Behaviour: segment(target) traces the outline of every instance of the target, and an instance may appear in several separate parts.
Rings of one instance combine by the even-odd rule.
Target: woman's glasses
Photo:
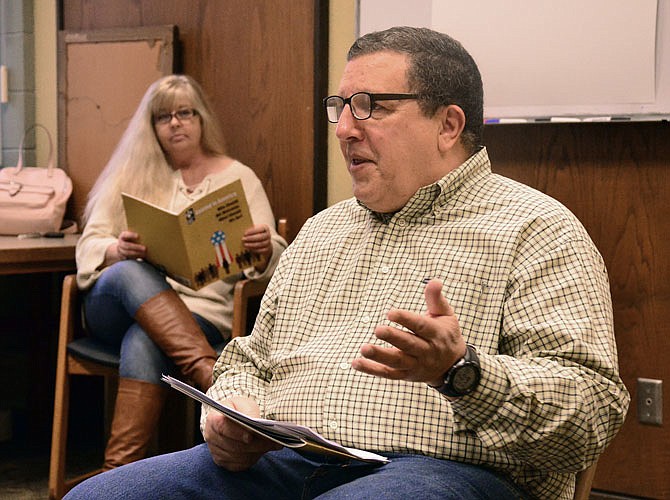
[[[176,118],[179,122],[183,122],[192,120],[195,115],[197,115],[197,110],[190,108],[184,108],[186,109],[181,109],[171,112],[166,112],[155,115],[153,119],[154,123],[160,125],[165,125],[171,123],[173,118]]]

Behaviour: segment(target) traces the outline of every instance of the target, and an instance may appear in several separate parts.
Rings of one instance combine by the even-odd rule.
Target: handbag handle
[[[54,158],[53,143],[51,135],[48,129],[43,124],[36,123],[26,129],[20,144],[18,158],[16,168],[13,175],[18,175],[23,167],[23,160],[24,142],[29,132],[34,129],[40,128],[44,130],[47,135],[49,143],[49,154],[47,166],[48,173],[47,174],[50,178],[53,174],[54,164]]]

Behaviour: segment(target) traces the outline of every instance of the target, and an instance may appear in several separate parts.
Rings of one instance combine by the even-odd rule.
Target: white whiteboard
[[[590,121],[615,119],[657,120],[670,118],[670,0],[504,0],[358,0],[358,35],[398,25],[424,26],[449,34],[461,42],[478,63],[484,83],[485,115],[486,121]]]

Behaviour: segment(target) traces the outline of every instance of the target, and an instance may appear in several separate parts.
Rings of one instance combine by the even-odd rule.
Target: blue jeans
[[[160,378],[162,373],[174,374],[176,370],[172,362],[149,337],[133,317],[141,305],[154,296],[171,288],[164,276],[152,266],[144,262],[133,260],[116,262],[104,272],[84,297],[84,310],[87,327],[91,335],[106,344],[120,350],[120,360],[119,373],[121,377],[146,381],[155,384],[161,384]],[[193,314],[210,344],[216,346],[224,341],[220,332],[210,322],[196,314]]]
[[[288,448],[266,454],[249,470],[242,472],[229,472],[213,463],[206,443],[190,449],[142,460],[93,477],[77,486],[66,495],[65,500],[120,499],[128,500],[175,499],[257,500],[262,499],[368,499],[372,500],[405,499],[484,499],[499,500],[528,498],[503,475],[483,467],[417,455],[386,454],[392,462],[381,466],[308,454],[302,455]]]

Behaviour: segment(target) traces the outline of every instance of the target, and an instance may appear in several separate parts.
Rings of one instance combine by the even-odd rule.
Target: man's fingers
[[[390,368],[398,370],[407,370],[415,368],[417,363],[416,358],[399,349],[370,345],[372,344],[366,344],[361,347],[360,352],[365,358],[384,365]]]
[[[385,378],[398,380],[403,379],[408,379],[408,375],[411,374],[411,370],[400,370],[364,357],[353,359],[351,364],[352,368],[358,371],[371,375]]]

